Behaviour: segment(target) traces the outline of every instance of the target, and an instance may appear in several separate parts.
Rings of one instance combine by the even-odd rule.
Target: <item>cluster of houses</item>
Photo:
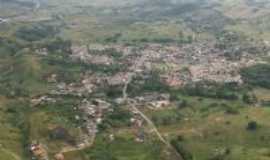
[[[143,143],[145,140],[145,134],[144,127],[145,121],[143,119],[136,111],[132,110],[131,110],[133,114],[133,116],[130,120],[130,121],[132,125],[133,130],[133,134],[135,138],[135,141],[141,143]]]
[[[254,59],[254,57],[243,57],[238,61],[231,61],[226,59],[223,51],[215,47],[214,43],[206,42],[208,43],[188,44],[184,45],[170,44],[165,45],[159,44],[147,44],[143,47],[119,45],[110,45],[92,44],[88,46],[73,46],[71,58],[94,64],[101,64],[110,66],[111,64],[116,63],[126,64],[127,67],[122,71],[113,75],[108,75],[104,77],[94,76],[104,83],[104,81],[111,86],[115,86],[124,85],[128,79],[129,74],[133,72],[142,76],[154,70],[158,70],[162,82],[169,86],[179,88],[190,82],[207,81],[212,81],[220,83],[228,83],[232,82],[242,84],[242,79],[239,73],[240,69],[257,63]],[[101,54],[101,55],[90,53],[96,51],[105,51],[112,48],[123,54],[123,58],[116,62],[109,56],[105,54]],[[170,67],[159,67],[164,65]],[[91,88],[89,83],[89,89]]]
[[[242,80],[239,71],[242,68],[255,64],[254,57],[242,57],[239,61],[235,62],[226,59],[224,52],[218,49],[211,43],[206,44],[190,44],[184,45],[170,44],[166,45],[158,44],[148,44],[142,47],[127,46],[121,45],[90,45],[92,50],[96,50],[103,51],[109,48],[113,48],[119,52],[123,53],[124,57],[123,62],[114,62],[110,60],[110,57],[96,56],[89,54],[89,49],[86,47],[73,47],[73,57],[79,57],[84,60],[91,59],[87,61],[96,64],[106,64],[108,65],[114,63],[126,63],[127,67],[126,72],[123,72],[107,77],[108,82],[112,85],[122,85],[127,79],[127,72],[136,72],[142,74],[152,70],[156,70],[158,65],[168,65],[171,67],[162,69],[160,76],[163,82],[172,87],[182,87],[189,81],[195,82],[205,80],[223,83],[230,82],[235,82],[241,84]],[[187,68],[184,71],[183,68]]]
[[[191,75],[192,81],[196,82],[198,81],[205,80],[223,83],[229,83],[234,82],[232,83],[242,84],[243,82],[240,74],[239,73],[241,69],[242,68],[247,67],[259,62],[252,60],[243,58],[238,62],[234,62],[226,60],[225,58],[220,57],[218,58],[214,58],[207,63],[194,65],[189,67],[189,70]]]
[[[114,63],[113,58],[110,57],[105,55],[97,54],[92,54],[91,51],[90,46],[72,46],[71,51],[72,49],[72,54],[70,55],[73,60],[78,60],[83,62],[86,63],[100,65],[110,65]],[[103,47],[105,48],[96,48],[95,52],[96,51],[99,51],[104,49],[104,50],[108,47]]]
[[[96,86],[87,80],[83,80],[82,83],[73,83],[67,84],[64,82],[58,83],[56,87],[56,89],[52,90],[50,94],[55,95],[72,95],[80,97],[84,96],[82,95],[87,95],[92,93],[95,87]]]
[[[32,159],[35,160],[48,160],[51,158],[49,158],[47,150],[45,146],[39,142],[37,141],[33,141],[29,147],[29,149],[32,155]],[[55,154],[54,156],[54,160],[65,160],[65,158],[63,154],[63,153],[60,152],[60,153]]]
[[[123,72],[119,72],[121,73],[118,73],[112,76],[108,77],[106,77],[107,84],[109,84],[111,86],[124,85],[127,80],[128,80],[128,75],[129,75],[128,71],[127,73]]]
[[[56,103],[56,99],[54,98],[52,98],[46,95],[41,96],[33,97],[31,100],[31,105],[35,107],[36,106],[43,105],[49,103]]]
[[[62,83],[58,84],[57,89],[53,94],[74,94],[81,96],[83,92],[86,93],[92,93],[97,85],[104,85],[105,83],[111,86],[125,85],[131,72],[134,72],[142,76],[154,70],[159,70],[161,81],[167,85],[173,87],[181,87],[190,82],[207,81],[212,81],[221,83],[234,82],[241,84],[242,83],[242,79],[239,73],[240,69],[257,63],[256,61],[252,60],[255,57],[244,57],[237,61],[231,61],[226,59],[223,52],[214,47],[214,44],[192,44],[182,45],[170,44],[166,45],[156,44],[148,44],[142,47],[119,45],[110,45],[92,44],[88,46],[72,46],[72,51],[71,58],[87,63],[99,65],[105,65],[109,66],[114,63],[118,63],[125,64],[126,67],[119,72],[111,75],[103,75],[89,74],[79,78],[83,79],[80,84],[68,84]],[[123,54],[123,58],[116,62],[111,56],[104,54],[93,54],[90,52],[110,50],[110,47]],[[54,82],[56,75],[52,75],[48,81]],[[168,67],[161,67],[163,66],[170,66]]]
[[[46,56],[48,55],[48,49],[46,48],[39,48],[41,49],[36,49],[35,52],[37,55]]]
[[[170,99],[170,95],[168,94],[159,93],[155,92],[156,93],[151,93],[145,94],[142,96],[134,97],[134,99],[133,103],[135,103],[137,107],[138,106],[148,106],[146,107],[152,110],[160,110],[169,107],[171,104]]]
[[[79,145],[79,147],[85,145],[88,143],[90,143],[86,141],[92,138],[90,137],[95,137],[95,136],[98,131],[97,125],[102,123],[104,114],[106,112],[112,112],[111,104],[107,102],[100,99],[95,99],[91,101],[89,101],[86,99],[84,99],[81,104],[82,105],[78,106],[78,109],[82,111],[83,115],[83,117],[77,117],[82,119],[84,123],[83,125],[85,130],[87,134],[87,136]]]
[[[238,61],[230,61],[226,59],[222,51],[218,50],[211,44],[203,45],[205,44],[189,44],[180,46],[175,44],[162,45],[160,44],[148,44],[143,47],[128,46],[120,45],[108,45],[94,44],[89,46],[73,46],[71,57],[74,60],[78,60],[87,63],[99,65],[105,65],[109,66],[114,63],[123,63],[127,66],[124,70],[114,74],[98,74],[91,71],[88,73],[83,73],[78,77],[79,81],[75,83],[58,82],[58,75],[54,74],[47,77],[47,81],[56,84],[56,89],[51,91],[51,95],[73,95],[81,97],[95,92],[97,88],[103,85],[116,86],[126,86],[128,82],[132,80],[133,77],[138,75],[142,77],[148,76],[147,74],[154,70],[159,70],[160,80],[167,85],[173,87],[181,87],[188,83],[201,81],[205,80],[223,83],[230,82],[243,83],[239,73],[240,69],[258,63],[253,57],[243,57]],[[105,113],[113,111],[110,103],[100,99],[88,100],[85,98],[77,108],[83,113],[82,117],[75,115],[76,120],[82,120],[82,125],[86,132],[81,138],[78,144],[78,148],[82,148],[90,144],[90,140],[95,136],[98,131],[98,124],[102,124]],[[145,94],[139,97],[133,97],[132,100],[136,106],[146,106],[151,110],[160,110],[171,106],[170,95],[158,93]],[[133,115],[130,120],[133,127],[136,142],[145,142],[144,119],[136,111],[132,110]],[[123,58],[116,62],[111,56],[104,54],[99,55],[96,53],[92,55],[91,51],[104,51],[110,48],[123,53]],[[32,105],[36,106],[41,104],[55,102],[56,100],[47,96],[39,96],[32,99]],[[31,149],[33,155],[42,156],[43,147],[39,144],[32,144]],[[115,103],[120,104],[125,101],[125,98],[118,98]],[[38,50],[39,54],[45,55],[46,50]],[[110,139],[114,140],[114,135],[110,135]],[[57,157],[61,160],[61,154]]]

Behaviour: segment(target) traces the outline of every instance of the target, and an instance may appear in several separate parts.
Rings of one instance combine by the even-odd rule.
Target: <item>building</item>
[[[39,160],[48,160],[48,157],[47,152],[42,144],[38,143],[39,142],[35,142],[31,144],[30,149],[31,152],[33,156]]]

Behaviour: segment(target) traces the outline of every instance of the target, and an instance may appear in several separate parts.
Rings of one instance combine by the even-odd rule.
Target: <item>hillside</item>
[[[263,0],[128,0],[0,0],[0,160],[27,160],[31,159],[44,160],[196,160],[265,160],[270,159],[269,125],[270,109],[270,1]]]

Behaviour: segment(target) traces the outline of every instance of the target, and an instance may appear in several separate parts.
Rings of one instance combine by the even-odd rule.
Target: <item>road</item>
[[[123,96],[122,94],[123,101],[128,103],[132,110],[139,114],[147,123],[151,129],[157,136],[161,142],[165,144],[168,148],[170,148],[175,151],[176,155],[178,156],[179,160],[184,160],[183,156],[177,152],[173,146],[166,140],[158,130],[157,128],[151,119],[146,116],[148,115],[146,115],[136,107],[135,103],[132,103],[132,100],[128,98],[127,90],[129,83],[131,83],[133,79],[134,75],[135,77],[137,73],[135,72],[136,70],[141,68],[146,59],[146,56],[142,56],[139,60],[137,60],[135,64],[132,68],[132,69],[134,72],[129,73],[128,76],[127,80],[123,88],[122,92]]]
[[[152,121],[153,120],[151,120],[142,112],[133,104],[131,106],[133,111],[134,111],[140,115],[148,124],[154,133],[156,133],[156,134],[160,140],[161,141],[168,146],[170,146],[170,145],[163,137],[158,130],[155,125]]]

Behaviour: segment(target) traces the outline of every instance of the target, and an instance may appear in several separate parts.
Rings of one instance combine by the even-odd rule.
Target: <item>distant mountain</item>
[[[35,3],[31,0],[26,0],[22,1],[18,0],[0,0],[0,3],[4,5],[16,5],[22,7],[31,7],[31,8],[35,6]]]
[[[48,1],[46,0],[0,0],[0,3],[4,5],[10,4],[11,5],[16,5],[20,7],[38,8],[40,7],[40,5],[44,4]]]

